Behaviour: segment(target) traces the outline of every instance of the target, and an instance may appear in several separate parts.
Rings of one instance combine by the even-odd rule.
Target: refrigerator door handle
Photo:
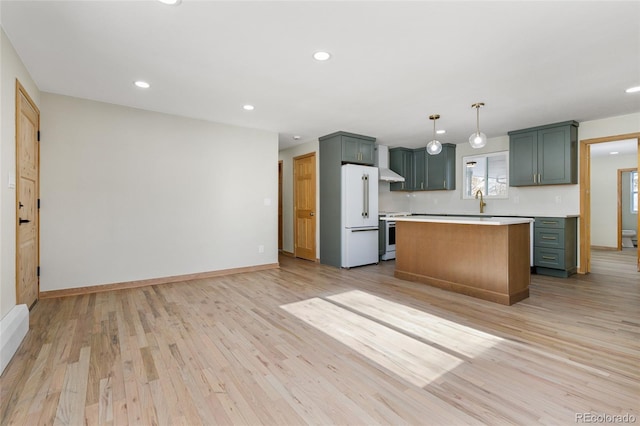
[[[362,175],[363,187],[363,210],[362,215],[365,219],[369,217],[369,176],[368,174],[364,174]]]
[[[362,229],[352,229],[349,231],[353,233],[360,232],[366,232],[373,231],[378,232],[379,230],[379,228],[366,228]]]

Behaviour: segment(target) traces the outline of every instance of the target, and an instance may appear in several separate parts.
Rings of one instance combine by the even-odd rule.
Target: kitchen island
[[[409,216],[393,218],[396,222],[396,263],[395,276],[402,279],[419,282],[501,304],[510,305],[529,297],[530,269],[530,224],[532,220],[527,218],[434,216]]]

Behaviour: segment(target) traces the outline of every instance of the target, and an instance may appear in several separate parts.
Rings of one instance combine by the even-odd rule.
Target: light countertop
[[[390,220],[398,222],[413,222],[436,223],[450,223],[459,224],[482,225],[512,225],[517,224],[530,223],[535,220],[531,218],[513,217],[479,217],[457,216],[425,216],[416,215],[412,216],[398,217],[380,218],[383,220]]]

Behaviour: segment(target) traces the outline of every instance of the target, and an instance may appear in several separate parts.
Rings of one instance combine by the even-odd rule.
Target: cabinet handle
[[[424,189],[424,182],[421,182],[421,189]]]
[[[541,181],[541,175],[542,174],[538,173],[538,182],[540,185]]]
[[[543,224],[552,224],[554,225],[558,223],[557,221],[542,221]]]
[[[446,188],[446,180],[447,179],[443,180],[443,188]]]
[[[542,236],[542,239],[545,240],[556,240],[556,237],[554,237]]]
[[[538,182],[536,182],[536,176],[538,175],[534,174],[533,175],[533,182],[534,184]]]
[[[547,256],[542,256],[542,259],[547,260],[555,260],[555,257]]]

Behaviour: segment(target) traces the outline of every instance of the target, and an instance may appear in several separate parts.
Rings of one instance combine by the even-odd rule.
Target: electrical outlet
[[[264,253],[264,245],[259,245],[258,248],[258,253]]]
[[[555,202],[556,204],[560,204],[562,201],[562,197],[560,195],[556,195],[555,198]]]

